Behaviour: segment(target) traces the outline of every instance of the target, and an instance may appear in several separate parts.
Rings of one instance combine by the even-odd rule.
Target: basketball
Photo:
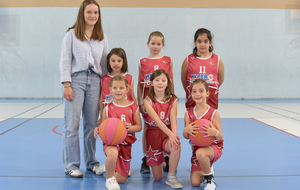
[[[99,127],[99,134],[100,138],[105,144],[110,145],[117,145],[123,142],[125,139],[127,135],[127,130],[124,124],[120,119],[116,118],[108,118],[103,121],[102,122]]]
[[[213,136],[206,137],[205,138],[206,134],[200,132],[206,130],[202,128],[203,125],[210,126],[211,123],[211,126],[215,127],[209,120],[205,119],[200,119],[195,121],[195,125],[199,125],[200,129],[196,131],[199,132],[193,136],[191,135],[189,135],[189,138],[193,144],[194,144],[201,147],[205,147],[210,145],[214,142],[216,138]]]

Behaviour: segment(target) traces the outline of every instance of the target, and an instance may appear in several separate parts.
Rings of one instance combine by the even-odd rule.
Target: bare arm
[[[135,116],[135,125],[130,125],[127,123],[125,123],[125,125],[128,131],[131,132],[140,132],[142,129],[142,124],[140,116],[140,113],[138,109],[137,112]]]
[[[181,79],[184,90],[186,91],[186,87],[187,75],[188,71],[187,58],[186,58],[182,64],[181,73]]]
[[[224,65],[222,60],[220,58],[218,72],[219,88],[221,85],[224,81]]]

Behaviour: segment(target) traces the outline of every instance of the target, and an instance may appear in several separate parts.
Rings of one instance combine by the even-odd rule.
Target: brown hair
[[[148,38],[148,43],[151,41],[152,37],[157,36],[158,37],[162,37],[162,44],[165,45],[165,43],[164,39],[165,39],[163,34],[159,31],[155,31],[151,33]]]
[[[98,8],[98,12],[99,16],[97,21],[95,25],[94,26],[91,38],[96,39],[94,40],[102,41],[104,37],[104,36],[101,19],[100,8],[99,4],[94,0],[84,0],[81,5],[78,12],[77,19],[74,25],[67,30],[68,31],[74,28],[76,37],[80,40],[83,41],[85,40],[85,35],[84,37],[85,31],[85,26],[84,11],[87,5],[91,4],[95,4]]]
[[[125,83],[126,88],[130,87],[128,81],[124,76],[120,75],[117,75],[113,77],[110,82],[109,85],[110,89],[112,87],[112,83],[115,81],[120,81]]]
[[[199,35],[207,34],[207,38],[209,39],[209,42],[212,42],[212,39],[213,37],[211,33],[208,29],[204,28],[201,28],[197,30],[194,35],[194,41],[195,43]],[[193,51],[193,55],[197,57],[198,57],[197,52],[197,47],[194,47]],[[212,44],[209,48],[209,52],[211,52],[215,49],[214,48]]]
[[[190,93],[192,93],[192,90],[194,86],[195,85],[199,83],[204,85],[206,92],[209,92],[209,87],[206,81],[205,80],[200,78],[201,79],[198,79],[194,80],[192,84],[191,85],[190,89]],[[191,97],[189,100],[189,103],[195,102],[194,101]]]
[[[107,69],[109,73],[113,71],[113,70],[110,65],[110,61],[109,61],[112,55],[116,55],[123,59],[123,65],[121,69],[121,72],[124,73],[128,71],[128,67],[127,58],[125,51],[121,48],[113,48],[109,53],[107,56]]]
[[[167,87],[166,87],[164,95],[164,100],[162,101],[166,102],[176,97],[174,94],[172,94],[170,87],[171,89],[171,82],[168,72],[162,69],[157,69],[159,70],[155,70],[151,75],[150,80],[151,82],[154,81],[155,78],[163,74],[167,77],[168,83]],[[148,95],[154,103],[156,102],[155,98],[155,94],[154,87],[151,85],[149,89],[149,91]]]

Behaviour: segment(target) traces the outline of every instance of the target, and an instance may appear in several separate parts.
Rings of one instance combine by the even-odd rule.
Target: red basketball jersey
[[[209,100],[208,98],[207,103],[211,106],[216,109],[218,109],[218,102],[219,86],[218,73],[219,63],[220,57],[215,54],[212,53],[210,57],[208,58],[202,59],[204,58],[197,57],[192,54],[188,55],[187,59],[188,69],[186,85],[186,98],[188,101],[191,97],[190,96],[190,88],[193,81],[200,78],[205,80],[208,84],[210,93]]]
[[[207,110],[202,116],[198,117],[197,116],[195,110],[196,107],[194,107],[190,109],[187,110],[188,118],[189,116],[189,122],[191,123],[198,119],[206,119],[212,122],[213,120],[214,115],[217,111],[217,110],[213,108],[210,105]],[[216,141],[213,143],[219,146],[223,146],[223,139],[219,141]],[[192,144],[191,141],[190,143]]]
[[[144,58],[140,60],[140,76],[139,80],[141,84],[143,87],[143,95],[142,99],[148,95],[148,91],[150,87],[150,78],[153,72],[158,69],[163,69],[168,72],[170,79],[172,79],[172,71],[171,64],[172,60],[170,57],[166,56],[163,56],[159,58]]]
[[[170,128],[171,125],[170,120],[170,113],[173,105],[177,100],[177,98],[176,97],[172,99],[167,102],[163,102],[156,100],[155,104],[148,95],[147,97],[150,101],[153,108],[157,114],[160,118],[163,123],[168,127]],[[147,117],[145,121],[149,126],[158,127],[154,121],[153,121],[149,115],[147,115]]]
[[[135,116],[138,110],[138,105],[134,102],[133,102],[126,106],[122,106],[118,105],[113,102],[112,102],[107,106],[106,111],[106,117],[109,118],[117,118],[123,121],[124,122],[130,123],[131,125],[135,125]],[[136,140],[135,133],[129,132],[127,132],[127,136],[124,141],[124,142],[120,143],[123,145],[133,144]]]
[[[101,92],[102,96],[102,102],[104,106],[104,107],[113,101],[114,99],[111,93],[110,94],[110,89],[109,84],[113,76],[112,76],[108,74],[101,78],[102,88]],[[132,92],[132,84],[133,78],[129,73],[128,75],[127,73],[123,75],[128,81],[130,88],[127,94],[126,95],[126,99],[130,101],[133,101]]]

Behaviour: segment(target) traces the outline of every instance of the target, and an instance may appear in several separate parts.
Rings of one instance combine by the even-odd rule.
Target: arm
[[[196,130],[199,130],[199,126],[194,124],[196,123],[195,122],[189,123],[189,120],[187,112],[186,111],[184,119],[185,123],[185,128],[183,130],[183,134],[184,138],[189,139],[189,135],[195,136],[193,135],[197,134]]]
[[[71,85],[71,72],[72,54],[73,56],[72,47],[72,36],[70,32],[67,32],[63,40],[61,47],[61,55],[59,64],[60,76],[60,81],[64,84],[63,95],[66,100],[71,101],[73,100],[73,95],[74,97],[73,91]]]
[[[135,96],[134,89],[135,88],[132,88],[134,85],[134,81],[132,77],[131,87],[132,95],[133,101],[137,104],[138,104]]]
[[[219,88],[221,85],[224,81],[224,65],[222,60],[220,59],[219,63],[218,72]]]
[[[175,146],[179,144],[180,143],[179,140],[178,136],[167,127],[161,120],[153,108],[148,98],[145,98],[143,102],[144,102],[145,110],[146,110],[148,114],[151,118],[156,124],[169,138],[171,145],[171,146]]]
[[[100,110],[100,118],[97,122],[97,125],[100,125],[103,119],[102,118],[102,114],[104,107],[102,100],[102,92],[100,92],[99,106]]]
[[[186,87],[187,75],[188,71],[187,58],[186,58],[182,64],[181,73],[181,79],[184,90],[186,91]]]
[[[129,125],[129,123],[125,122],[125,125],[128,131],[131,132],[140,132],[142,129],[142,124],[139,110],[137,110],[137,113],[136,113],[134,121],[135,121],[135,125]]]
[[[173,59],[171,62],[171,70],[172,74],[171,81],[172,81],[171,88],[170,89],[172,94],[175,94],[174,87],[173,73]]]
[[[171,127],[172,132],[177,135],[177,100],[172,106],[170,113],[170,117]]]
[[[143,104],[142,95],[143,91],[142,93],[142,87],[140,82],[140,78],[141,68],[139,67],[138,83],[137,84],[137,94],[139,109],[142,114],[145,112],[144,107],[144,106],[141,107],[139,106]]]

